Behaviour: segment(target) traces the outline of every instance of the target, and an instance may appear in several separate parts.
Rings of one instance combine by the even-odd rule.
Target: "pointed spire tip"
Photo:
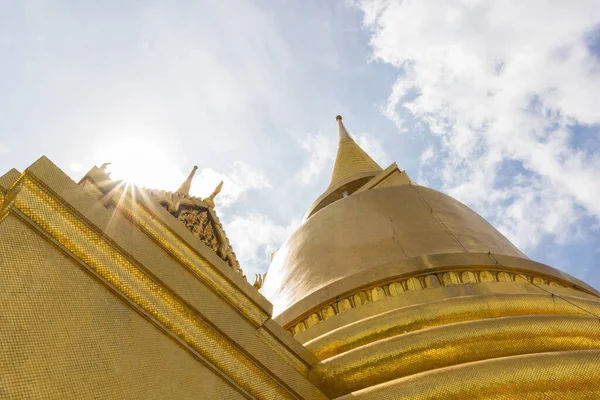
[[[222,189],[223,185],[224,182],[222,180],[211,194],[210,196],[204,199],[205,203],[214,208],[215,206],[214,200],[217,195],[219,194]]]
[[[338,115],[336,118],[338,125],[338,149],[330,183],[329,188],[331,188],[354,175],[363,175],[369,173],[373,173],[373,175],[382,170],[380,166],[355,142],[346,129],[342,120],[342,116]]]
[[[189,192],[191,188],[191,184],[194,176],[198,168],[195,164],[192,170],[187,178],[184,182],[179,188],[176,192],[177,193],[184,195],[189,195]]]
[[[338,138],[341,142],[341,140],[350,139],[350,137],[342,121],[342,116],[337,114],[336,119],[337,123],[338,121]]]

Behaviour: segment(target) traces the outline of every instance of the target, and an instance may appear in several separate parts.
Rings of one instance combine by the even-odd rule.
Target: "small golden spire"
[[[338,123],[338,138],[339,136],[338,148],[330,183],[327,189],[331,189],[344,182],[346,182],[353,177],[362,178],[370,174],[373,176],[383,170],[352,138],[347,131],[342,121],[342,115],[337,115],[336,120]]]
[[[214,208],[215,205],[214,202],[215,197],[219,194],[221,190],[223,185],[223,181],[221,181],[215,189],[210,196],[204,199],[204,202],[209,205],[209,206]]]
[[[197,166],[194,166],[192,170],[186,180],[182,184],[176,192],[176,193],[184,195],[189,195],[190,190],[191,186],[191,183],[196,172],[198,168]]]

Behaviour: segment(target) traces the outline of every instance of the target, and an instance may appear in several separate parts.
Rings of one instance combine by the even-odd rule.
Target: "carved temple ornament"
[[[152,190],[146,189],[147,193],[153,198],[170,213],[187,227],[192,233],[200,239],[231,267],[241,275],[244,276],[234,252],[219,220],[214,209],[214,199],[221,190],[224,182],[220,182],[211,195],[204,199],[189,195],[192,180],[198,168],[199,167],[195,166],[184,182],[175,193],[162,190]]]
[[[177,218],[193,233],[198,237],[216,253],[219,249],[219,241],[216,237],[211,223],[209,220],[208,211],[200,211],[196,209],[188,209],[180,212]]]
[[[389,297],[401,296],[407,293],[428,289],[446,286],[498,282],[519,282],[530,283],[538,287],[568,287],[578,290],[571,283],[554,278],[550,278],[500,269],[489,269],[483,266],[481,270],[472,268],[464,269],[458,268],[444,272],[420,272],[414,275],[401,278],[393,278],[387,282],[375,285],[369,285],[358,288],[340,298],[331,299],[322,303],[310,311],[288,323],[284,327],[290,335],[294,336],[315,325],[347,310],[360,307]]]

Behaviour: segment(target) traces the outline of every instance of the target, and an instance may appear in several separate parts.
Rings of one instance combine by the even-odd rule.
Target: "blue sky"
[[[175,190],[195,163],[200,167],[192,193],[206,197],[222,178],[226,183],[216,208],[247,274],[266,271],[270,255],[296,226],[311,203],[327,186],[335,152],[336,130],[335,115],[342,114],[348,129],[370,154],[385,167],[394,160],[417,182],[449,193],[481,213],[533,259],[564,270],[600,288],[600,233],[600,114],[596,97],[600,90],[600,6],[597,1],[536,1],[509,7],[498,1],[285,1],[277,2],[230,0],[217,2],[104,1],[0,1],[0,170],[23,169],[44,154],[77,181],[91,166],[113,161],[113,176],[128,176],[145,186]]]

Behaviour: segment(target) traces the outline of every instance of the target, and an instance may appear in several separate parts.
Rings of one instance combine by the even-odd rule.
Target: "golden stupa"
[[[459,201],[434,190],[416,185],[394,164],[384,169],[354,142],[338,115],[339,147],[329,187],[310,207],[303,223],[274,255],[268,274],[251,285],[245,278],[217,214],[214,201],[222,185],[205,199],[188,195],[196,167],[177,191],[171,192],[136,187],[111,180],[103,168],[94,167],[76,184],[44,156],[22,173],[12,169],[0,179],[0,399],[572,399],[600,399],[600,292],[561,271],[530,260],[486,221]]]

